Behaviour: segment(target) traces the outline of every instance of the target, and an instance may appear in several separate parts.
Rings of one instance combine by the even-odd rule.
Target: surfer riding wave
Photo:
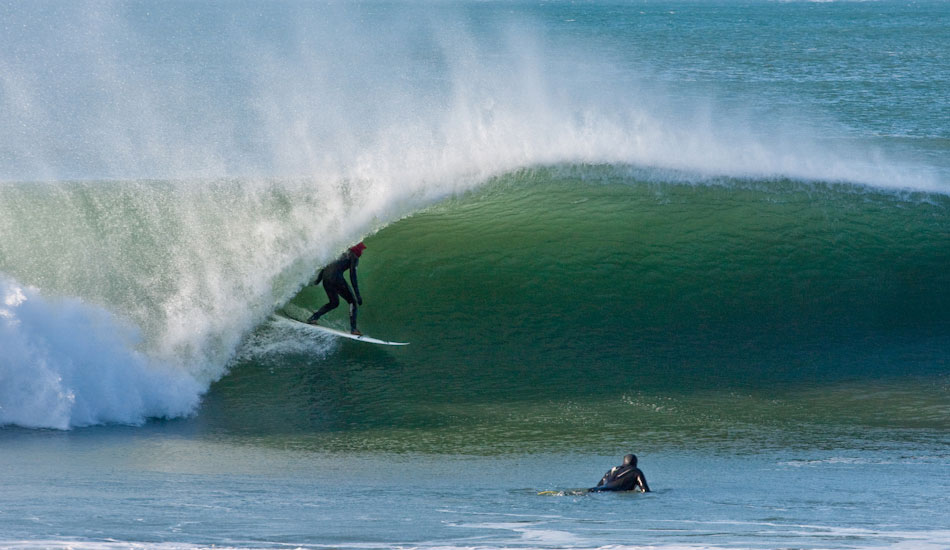
[[[316,311],[306,322],[310,324],[317,325],[320,317],[339,306],[339,300],[341,296],[349,305],[351,334],[361,336],[362,334],[357,328],[357,320],[358,306],[362,306],[362,299],[359,291],[357,275],[357,266],[363,251],[367,247],[361,242],[346,251],[335,261],[325,267],[320,271],[312,284],[316,286],[322,282],[329,302]],[[352,290],[344,278],[344,274],[348,269]]]

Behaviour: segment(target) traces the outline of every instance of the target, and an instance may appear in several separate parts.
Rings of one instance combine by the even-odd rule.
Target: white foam
[[[188,373],[154,361],[135,349],[141,340],[136,327],[101,308],[75,299],[46,301],[36,289],[25,288],[8,278],[0,276],[0,421],[0,425],[15,424],[22,426],[63,429],[100,423],[119,423],[138,424],[150,417],[171,417],[187,415],[196,409],[203,387]]]

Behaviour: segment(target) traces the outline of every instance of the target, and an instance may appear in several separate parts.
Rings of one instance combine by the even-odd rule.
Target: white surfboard
[[[280,320],[293,323],[297,325],[301,325],[315,331],[363,342],[384,345],[399,346],[408,345],[408,342],[396,342],[386,341],[363,335],[357,335],[320,325],[313,325],[279,314],[274,316]]]

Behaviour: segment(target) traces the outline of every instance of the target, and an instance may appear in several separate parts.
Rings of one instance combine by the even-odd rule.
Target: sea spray
[[[270,4],[265,11],[253,2],[183,5],[157,13],[146,4],[119,5],[81,2],[46,11],[7,9],[8,34],[0,58],[0,128],[0,180],[116,179],[120,180],[297,177],[369,182],[372,196],[388,199],[417,190],[438,198],[457,190],[459,177],[478,180],[526,166],[577,162],[627,164],[739,177],[788,177],[934,190],[942,184],[933,169],[909,164],[878,148],[825,137],[826,116],[806,110],[770,110],[770,117],[761,117],[754,97],[737,105],[720,100],[717,89],[684,83],[675,87],[656,79],[657,66],[623,59],[618,45],[577,35],[543,31],[544,12],[506,13],[475,6],[320,6],[303,3]],[[84,29],[73,33],[58,32],[63,26]]]
[[[0,186],[0,271],[43,289],[45,295],[79,297],[131,320],[142,329],[142,347],[150,356],[186,368],[207,384],[219,377],[241,337],[312,276],[314,266],[332,257],[348,242],[370,230],[373,214],[356,212],[353,202],[366,202],[355,188],[345,196],[313,181],[199,181],[195,182],[67,182]]]

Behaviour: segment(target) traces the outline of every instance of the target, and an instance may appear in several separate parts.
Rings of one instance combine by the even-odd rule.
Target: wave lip
[[[148,418],[188,416],[196,409],[204,387],[188,373],[150,359],[135,348],[141,340],[139,328],[100,307],[87,304],[77,299],[47,300],[35,289],[22,286],[0,274],[0,421],[0,425],[17,425],[29,428],[66,429],[104,423],[140,424]]]

